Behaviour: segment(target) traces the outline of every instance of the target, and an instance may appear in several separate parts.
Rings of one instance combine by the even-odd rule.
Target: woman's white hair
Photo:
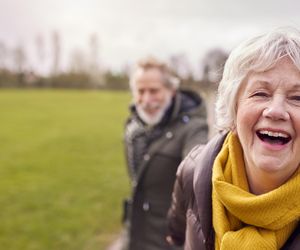
[[[149,69],[158,69],[162,74],[162,82],[166,87],[171,89],[176,90],[179,88],[180,82],[179,78],[175,76],[168,66],[164,63],[153,57],[148,57],[139,61],[136,65],[130,77],[130,82],[129,80],[130,87],[132,91],[135,89],[136,79],[136,77],[140,71],[145,71]]]
[[[244,42],[232,51],[227,60],[224,67],[223,77],[219,85],[215,110],[216,112],[216,123],[217,129],[225,131],[233,130],[235,128],[235,124],[237,109],[237,104],[238,92],[242,83],[251,72],[263,72],[272,68],[283,57],[287,56],[292,60],[296,67],[300,70],[300,31],[291,27],[282,27],[265,34],[255,37]]]

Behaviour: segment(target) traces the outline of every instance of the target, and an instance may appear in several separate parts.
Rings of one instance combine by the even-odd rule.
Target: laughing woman
[[[299,224],[300,210],[300,52],[300,32],[292,28],[282,28],[249,40],[237,47],[230,55],[226,63],[222,79],[219,87],[216,108],[217,125],[222,132],[214,138],[204,147],[195,148],[182,163],[179,169],[173,195],[173,203],[169,213],[169,223],[170,235],[167,240],[172,244],[184,245],[186,250],[217,249],[227,250],[236,249],[300,249],[300,228]]]

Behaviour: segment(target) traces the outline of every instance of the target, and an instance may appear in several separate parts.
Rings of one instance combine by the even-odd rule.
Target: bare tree
[[[89,44],[90,52],[90,70],[92,74],[97,73],[98,73],[99,69],[99,42],[97,34],[96,35],[95,33],[90,36]]]
[[[191,77],[192,75],[192,70],[191,65],[186,55],[187,54],[181,53],[173,55],[169,58],[169,64],[171,68],[179,77],[183,79],[187,79]]]
[[[23,46],[21,45],[19,45],[19,46],[12,50],[13,68],[16,73],[17,79],[17,86],[21,87],[24,83],[25,72],[27,60],[26,54]]]
[[[40,63],[44,63],[45,57],[45,45],[43,36],[40,34],[39,33],[36,37],[35,41],[36,47],[37,56],[38,60]]]
[[[14,67],[16,72],[20,74],[24,73],[26,65],[26,60],[27,60],[25,51],[23,47],[23,46],[19,45],[21,46],[16,47],[13,51]]]
[[[53,64],[52,73],[53,75],[57,75],[59,72],[61,52],[61,40],[60,35],[58,31],[54,31],[52,34],[53,53]]]
[[[221,49],[217,48],[209,51],[205,56],[203,60],[203,76],[204,80],[214,83],[218,83],[220,80],[222,76],[223,70],[224,65],[228,57],[228,53],[227,53]]]
[[[45,47],[45,41],[43,36],[41,35],[43,34],[38,34],[35,38],[35,43],[36,61],[36,71],[40,73],[43,73],[41,72],[46,69],[44,67],[45,65],[45,60],[46,56]]]
[[[89,53],[90,51],[89,60],[90,65],[89,68],[89,72],[91,79],[91,81],[94,87],[99,87],[103,85],[104,84],[103,73],[101,69],[99,56],[100,50],[99,40],[97,34],[95,33],[90,36],[89,45]]]
[[[8,52],[7,48],[4,42],[0,41],[0,69],[5,69],[6,67],[6,63]]]
[[[70,71],[74,73],[87,73],[88,69],[86,57],[84,51],[80,49],[74,49],[71,54],[70,59]]]

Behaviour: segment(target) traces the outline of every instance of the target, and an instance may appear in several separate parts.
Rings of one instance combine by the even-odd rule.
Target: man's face
[[[136,75],[135,82],[135,87],[133,91],[134,102],[136,106],[138,114],[145,123],[149,125],[154,125],[160,122],[166,110],[169,106],[172,98],[175,92],[163,84],[163,79],[162,74],[160,70],[155,68],[151,69],[143,70],[138,71]]]

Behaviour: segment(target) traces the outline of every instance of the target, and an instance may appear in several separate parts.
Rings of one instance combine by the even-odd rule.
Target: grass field
[[[129,183],[125,167],[122,144],[122,130],[130,97],[128,92],[46,90],[0,90],[0,197],[0,249],[11,250],[102,250],[114,238],[120,229],[121,201],[129,192]]]

